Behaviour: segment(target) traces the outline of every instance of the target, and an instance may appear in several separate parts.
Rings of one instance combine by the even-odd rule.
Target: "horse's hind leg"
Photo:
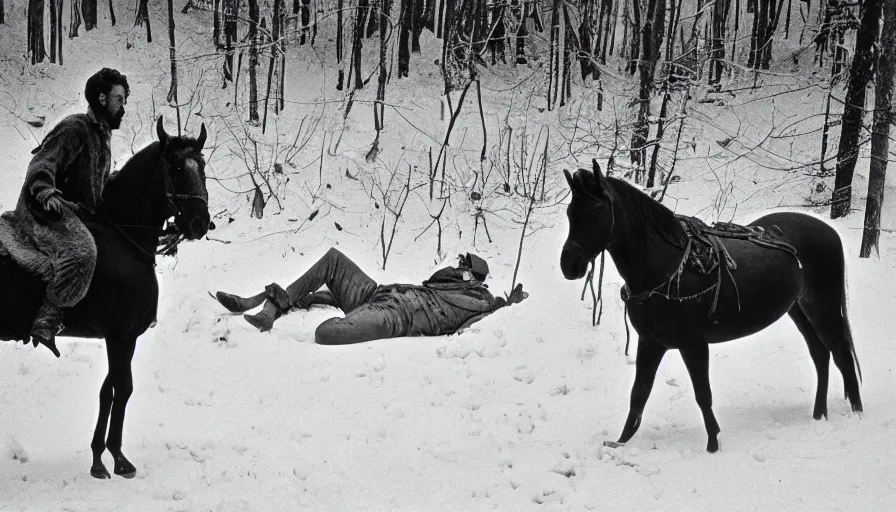
[[[701,411],[708,437],[707,451],[711,453],[718,451],[719,447],[718,436],[720,428],[712,410],[712,395],[709,378],[709,351],[708,344],[700,341],[697,345],[680,348],[680,353],[690,375],[697,403]]]
[[[136,469],[121,452],[123,423],[126,404],[132,394],[133,386],[131,364],[136,342],[134,337],[109,338],[106,341],[109,370],[100,392],[100,411],[91,446],[93,454],[93,465],[91,469],[91,475],[98,478],[111,478],[102,461],[102,455],[106,448],[113,455],[114,465],[114,473],[125,478],[135,477]],[[104,439],[108,422],[109,426],[108,438]]]
[[[640,425],[643,412],[651,391],[659,365],[665,353],[667,348],[653,340],[641,336],[638,341],[636,363],[636,374],[630,397],[630,409],[620,437],[617,443],[625,443],[636,433]]]
[[[830,352],[824,345],[812,324],[799,304],[794,304],[790,310],[789,315],[804,338],[808,346],[810,354],[816,368],[818,383],[813,415],[814,419],[819,420],[823,417],[827,419],[827,399],[829,379]]]
[[[841,313],[840,303],[832,303],[828,304],[826,300],[817,300],[810,302],[804,294],[804,298],[800,300],[800,306],[811,323],[825,347],[830,351],[834,362],[843,377],[845,393],[849,400],[853,411],[861,412],[863,408],[860,393],[857,371],[857,362],[854,357],[851,330],[845,312]],[[824,308],[818,305],[825,304]]]

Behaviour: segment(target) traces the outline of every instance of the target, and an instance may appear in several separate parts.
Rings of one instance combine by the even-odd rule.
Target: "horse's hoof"
[[[117,475],[127,479],[134,478],[136,474],[136,469],[124,456],[115,457],[115,462],[114,473]]]
[[[625,443],[621,442],[611,441],[605,440],[602,445],[611,448],[617,448],[624,447]]]
[[[716,439],[711,439],[708,443],[707,448],[707,452],[711,453],[715,453],[719,451],[720,446],[718,440]]]
[[[100,464],[94,464],[91,468],[90,473],[94,478],[101,479],[111,479],[111,475],[103,464],[99,463]]]

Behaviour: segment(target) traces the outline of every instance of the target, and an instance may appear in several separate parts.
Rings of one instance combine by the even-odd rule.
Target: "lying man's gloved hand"
[[[507,304],[514,304],[522,302],[524,299],[528,298],[529,294],[523,291],[523,286],[520,282],[513,290],[510,294],[507,299]]]

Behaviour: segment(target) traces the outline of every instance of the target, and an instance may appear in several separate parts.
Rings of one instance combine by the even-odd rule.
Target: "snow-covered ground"
[[[356,103],[338,149],[320,165],[321,134],[316,132],[295,163],[282,210],[269,203],[264,220],[249,218],[249,199],[226,190],[246,190],[247,179],[208,182],[218,229],[206,240],[183,244],[177,258],[159,259],[158,273],[162,291],[158,324],[139,340],[133,366],[135,388],[125,419],[124,452],[139,469],[135,480],[98,481],[89,476],[91,438],[107,361],[102,340],[60,339],[60,360],[43,348],[0,343],[0,510],[216,511],[481,510],[812,510],[875,511],[896,509],[896,444],[891,433],[896,426],[893,333],[896,241],[888,231],[882,236],[881,259],[858,259],[862,211],[836,223],[848,248],[851,319],[864,378],[864,415],[851,413],[841,394],[842,380],[832,366],[828,421],[810,418],[817,379],[805,343],[788,318],[754,336],[710,348],[714,409],[722,428],[720,453],[705,453],[705,432],[687,373],[676,352],[665,357],[638,434],[623,448],[609,449],[602,442],[618,438],[626,412],[635,365],[623,354],[625,336],[617,273],[608,264],[603,321],[591,327],[591,300],[579,301],[583,282],[566,282],[559,269],[559,253],[567,232],[563,205],[537,210],[531,222],[540,229],[526,237],[518,278],[530,295],[524,303],[497,312],[458,336],[383,340],[343,348],[314,345],[313,329],[336,310],[318,308],[281,318],[271,333],[258,333],[239,316],[230,315],[205,292],[219,289],[249,295],[273,280],[287,285],[331,246],[339,247],[379,282],[419,282],[466,250],[477,252],[490,262],[495,293],[510,291],[523,217],[513,204],[492,203],[499,214],[487,214],[491,244],[480,230],[473,246],[473,209],[461,199],[452,204],[441,256],[437,255],[435,228],[418,237],[441,205],[414,195],[408,203],[385,269],[380,246],[381,197],[371,184],[389,168],[424,165],[426,147],[437,148],[447,122],[439,120],[437,68],[418,61],[419,73],[391,83],[387,95],[401,110],[388,111],[380,162],[365,165],[363,156],[372,142],[370,103]],[[811,90],[754,102],[748,92],[724,106],[694,103],[686,140],[695,144],[681,155],[668,203],[681,212],[746,222],[768,208],[797,203],[808,194],[807,177],[763,168],[784,154],[796,161],[816,158],[817,136],[765,139],[763,129],[821,105],[821,91]],[[133,78],[129,112],[113,143],[118,165],[151,138],[152,97],[172,132],[173,110],[162,104],[167,87],[166,42],[147,45],[127,14],[115,30],[101,19],[101,29],[67,41],[66,67],[24,68],[15,52],[24,46],[24,26],[11,24],[0,29],[5,53],[2,100],[2,135],[4,160],[0,209],[12,209],[34,142],[22,120],[31,105],[52,125],[61,115],[82,110],[81,83],[100,66],[117,67]],[[309,64],[294,75],[292,102],[275,125],[290,141],[314,102],[340,98],[333,74]],[[462,162],[478,165],[480,118],[469,102],[454,137],[458,188],[474,179]],[[482,90],[490,126],[506,112],[511,96],[493,75]],[[242,159],[219,147],[209,158],[209,176],[225,178],[246,172]],[[178,18],[179,37],[208,41],[196,15]],[[321,131],[338,130],[342,116],[336,106],[322,114]],[[549,167],[549,185],[562,184],[563,157]],[[204,111],[211,126],[217,95],[233,94],[210,89]],[[862,158],[854,190],[864,190],[868,159]],[[530,127],[551,122],[553,113],[531,113]],[[229,131],[219,122],[209,141],[224,141]],[[735,144],[725,153],[716,141],[738,134]],[[883,227],[892,227],[893,207],[887,201]],[[156,35],[163,35],[161,10],[153,20]],[[737,151],[764,144],[744,159]],[[181,98],[194,86],[182,80]],[[201,53],[184,43],[184,54]],[[47,129],[31,129],[38,140]],[[199,128],[193,117],[186,132]],[[317,208],[319,216],[301,224]]]

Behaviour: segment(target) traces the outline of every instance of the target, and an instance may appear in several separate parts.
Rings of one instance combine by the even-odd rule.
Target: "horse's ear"
[[[567,182],[572,192],[576,193],[576,186],[573,180],[572,176],[568,170],[564,169],[563,172],[565,176]]]
[[[592,159],[593,169],[593,174],[597,191],[599,196],[608,199],[610,198],[609,192],[610,186],[606,177],[603,173],[596,159]]]
[[[156,129],[158,138],[161,144],[164,145],[167,141],[169,137],[164,128],[163,115],[158,118]]]
[[[207,135],[206,128],[204,123],[202,123],[201,128],[200,134],[194,146],[195,151],[200,152],[203,148],[206,141]]]

